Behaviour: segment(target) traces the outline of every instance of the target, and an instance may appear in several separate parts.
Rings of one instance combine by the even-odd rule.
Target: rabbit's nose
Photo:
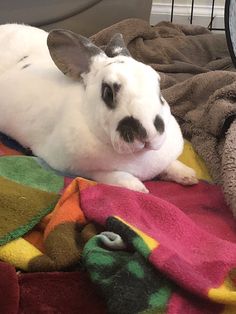
[[[151,143],[149,141],[145,141],[147,142],[144,142],[144,148],[149,149],[151,149]]]
[[[131,143],[135,141],[136,139],[144,143],[146,141],[147,137],[147,132],[139,120],[131,116],[126,116],[126,117],[119,121],[118,125],[116,130],[118,131],[122,139],[126,142]]]

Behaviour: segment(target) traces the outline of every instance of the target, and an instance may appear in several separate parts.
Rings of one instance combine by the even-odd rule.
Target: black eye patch
[[[164,132],[165,128],[164,122],[162,118],[158,115],[157,115],[154,121],[154,125],[157,131],[161,134]]]
[[[147,136],[147,132],[138,119],[136,119],[131,116],[126,116],[128,117],[123,118],[119,123],[116,130],[120,133],[120,135],[123,139],[125,141],[128,143],[133,143],[136,137],[139,140],[143,141],[145,140]]]
[[[101,96],[106,105],[109,109],[115,109],[116,105],[116,97],[118,92],[119,92],[121,85],[117,83],[110,84],[103,82],[102,85],[101,92]]]

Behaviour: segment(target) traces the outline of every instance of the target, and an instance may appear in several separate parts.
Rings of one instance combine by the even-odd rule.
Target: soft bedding
[[[0,213],[2,218],[0,222],[1,238],[0,259],[21,272],[13,278],[9,289],[16,286],[9,296],[14,298],[16,313],[42,312],[47,308],[62,311],[88,308],[91,313],[180,313],[222,313],[236,305],[235,275],[236,263],[236,243],[235,222],[230,211],[225,202],[220,188],[206,181],[210,179],[201,160],[193,150],[190,144],[186,142],[184,154],[180,158],[193,162],[198,173],[206,178],[198,186],[184,187],[175,183],[154,181],[146,183],[151,192],[149,195],[88,181],[82,178],[73,178],[64,177],[42,167],[36,158],[31,156],[15,155],[13,151],[1,143],[0,178],[9,181],[15,187],[6,194],[7,184],[0,194],[0,204],[9,204],[9,210],[1,206]],[[90,286],[92,280],[94,292],[80,299],[69,296],[69,287],[76,289]],[[58,289],[58,285],[49,283],[58,281],[72,303],[66,307],[65,296],[54,299]],[[45,193],[43,206],[26,206],[27,202],[32,202],[32,198],[40,204],[37,196]],[[43,283],[51,293],[45,297],[39,293]],[[12,190],[18,193],[12,203]],[[34,189],[34,197],[28,192]],[[6,228],[5,221],[11,221]],[[53,210],[52,203],[57,203]],[[77,288],[74,280],[78,280]],[[5,299],[1,301],[7,306]],[[95,305],[92,309],[90,301]],[[21,203],[22,197],[26,203]],[[37,303],[32,302],[36,297]]]
[[[101,184],[80,178],[71,178],[56,173],[9,138],[2,136],[0,146],[0,259],[0,275],[2,279],[0,285],[0,313],[127,313],[164,313],[169,314],[236,313],[236,223],[233,217],[235,190],[234,176],[235,172],[234,125],[235,106],[233,88],[235,72],[217,71],[221,68],[230,69],[230,61],[226,56],[226,47],[222,36],[214,36],[201,27],[186,27],[164,23],[152,28],[145,22],[138,20],[127,20],[97,34],[93,39],[101,45],[105,45],[113,32],[121,31],[135,57],[153,66],[161,72],[163,93],[172,106],[173,111],[179,119],[184,133],[192,142],[185,141],[185,149],[180,159],[196,170],[200,183],[194,186],[183,186],[170,182],[151,181],[146,183],[151,194],[144,194]],[[190,56],[196,48],[199,49],[198,56]],[[211,180],[223,184],[224,194],[221,185],[215,185]],[[173,49],[168,48],[168,42],[172,42]],[[225,195],[231,208],[226,204]],[[195,152],[194,146],[202,158]]]

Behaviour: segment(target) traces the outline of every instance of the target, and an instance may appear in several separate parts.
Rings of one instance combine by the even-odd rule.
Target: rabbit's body
[[[8,24],[0,26],[0,88],[1,92],[0,111],[0,131],[12,137],[24,146],[30,148],[34,154],[40,157],[55,169],[90,178],[112,184],[125,186],[132,189],[146,191],[140,180],[151,179],[166,170],[178,157],[181,153],[183,148],[183,138],[179,127],[175,119],[170,113],[169,107],[166,102],[159,106],[160,119],[164,121],[164,131],[157,132],[153,125],[145,124],[149,117],[149,112],[138,105],[143,101],[145,106],[150,101],[150,110],[154,120],[156,116],[153,90],[153,86],[149,86],[154,76],[154,71],[127,56],[117,56],[113,58],[109,58],[99,51],[91,60],[89,73],[85,72],[81,74],[82,80],[73,80],[61,72],[55,64],[60,63],[61,56],[56,56],[54,62],[50,55],[47,44],[48,32],[24,25]],[[111,96],[108,89],[103,90],[107,106],[99,99],[100,91],[96,85],[99,80],[103,83],[105,75],[110,76],[108,80],[119,80],[119,84],[113,83],[117,90],[116,96],[119,109],[109,108]],[[143,116],[142,126],[145,126],[145,142],[142,138],[135,123],[135,132],[122,122],[128,117],[139,115]],[[136,92],[143,87],[147,89],[148,95],[144,99],[142,91]],[[122,75],[127,72],[133,74],[126,82]],[[127,93],[122,87],[122,83],[130,88]],[[126,100],[119,105],[120,98],[124,96]],[[121,136],[125,137],[128,131],[128,139],[121,141]],[[149,69],[143,75],[144,66]],[[103,72],[99,72],[102,65],[104,68]],[[90,47],[90,43],[86,43],[85,47]],[[71,72],[71,66],[65,70]],[[163,128],[155,125],[157,130]],[[193,179],[194,174],[192,172],[190,177]],[[54,50],[50,53],[53,57]]]

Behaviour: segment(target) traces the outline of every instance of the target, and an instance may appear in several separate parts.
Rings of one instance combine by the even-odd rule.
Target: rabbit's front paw
[[[199,182],[196,176],[196,171],[191,168],[185,165],[181,162],[177,160],[173,162],[172,163],[167,170],[166,170],[161,174],[160,175],[160,179],[162,180],[169,181],[173,181],[179,183],[183,185],[193,185],[198,183]]]
[[[148,190],[140,180],[134,177],[126,180],[120,180],[122,181],[118,182],[118,185],[129,189],[135,191],[146,193],[150,193],[149,192]]]
[[[94,172],[90,174],[90,178],[91,178],[96,181],[103,183],[127,188],[131,190],[146,193],[150,192],[149,191],[139,179],[131,174],[121,171],[113,171],[109,172],[105,171],[97,171],[99,172]]]
[[[186,166],[186,167],[180,174],[178,178],[178,182],[177,180],[175,181],[185,185],[193,185],[198,183],[198,179],[197,179],[195,170]]]

